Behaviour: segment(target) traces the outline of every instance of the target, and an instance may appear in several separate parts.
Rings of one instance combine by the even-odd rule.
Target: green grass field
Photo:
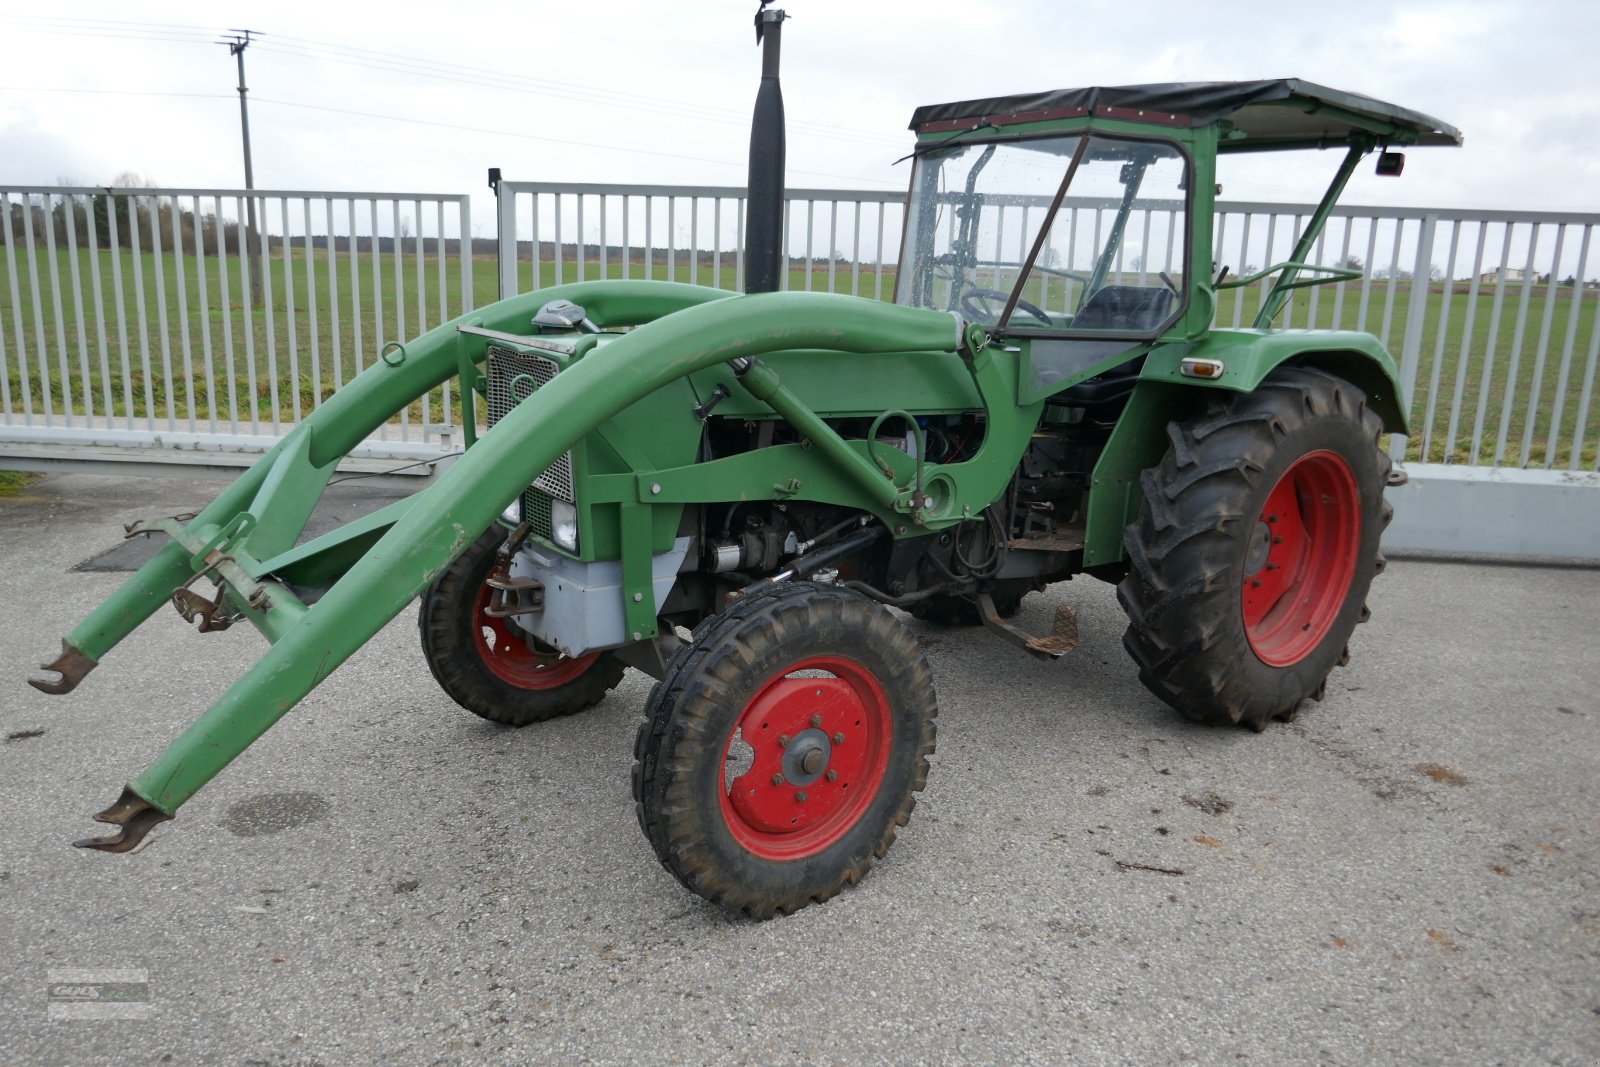
[[[31,267],[22,248],[13,248],[18,289],[0,284],[0,326],[6,370],[0,401],[12,411],[167,421],[182,427],[193,417],[202,431],[271,432],[274,412],[281,423],[298,418],[374,359],[383,341],[402,340],[497,295],[496,263],[489,257],[473,261],[470,299],[464,302],[459,265],[395,255],[316,251],[310,263],[302,249],[270,259],[265,307],[250,307],[238,261],[147,253],[139,257],[140,288],[131,253],[56,253],[53,269],[59,279],[60,315],[49,287],[50,256],[37,248]],[[1570,461],[1600,294],[1563,287],[1508,285],[1499,316],[1492,315],[1492,288],[1486,286],[1473,310],[1461,282],[1447,295],[1444,283],[1430,286],[1412,413],[1414,456],[1425,446],[1428,460],[1490,463],[1503,432],[1505,466],[1566,466]],[[1374,279],[1361,322],[1362,283],[1300,291],[1278,325],[1333,327],[1336,305],[1343,303],[1338,325],[1376,333],[1398,357],[1410,308],[1411,284]],[[863,266],[856,277],[849,263],[816,262],[811,269],[809,289],[893,297],[894,269]],[[733,266],[631,262],[628,275],[734,287]],[[1263,295],[1257,287],[1221,293],[1218,324],[1249,324]],[[1579,466],[1594,468],[1600,436],[1600,389],[1592,383]],[[538,264],[540,287],[557,284],[557,265],[549,259]],[[430,420],[444,421],[443,400],[438,392],[426,400]],[[578,264],[569,256],[561,264],[560,281],[578,280]],[[534,263],[519,263],[520,289],[532,287]],[[1481,406],[1483,441],[1477,456],[1469,449]],[[788,288],[808,289],[805,269],[792,269]],[[1447,436],[1459,387],[1461,403],[1455,438]],[[600,264],[590,257],[583,277],[600,278]],[[404,414],[408,422],[423,418],[423,401]],[[1543,367],[1537,358],[1540,336],[1549,331]],[[606,276],[621,277],[623,265],[612,259]],[[1561,382],[1563,354],[1570,345],[1572,358]],[[143,331],[137,312],[141,300],[146,311]]]
[[[1506,436],[1501,466],[1568,466],[1582,401],[1585,369],[1594,336],[1600,293],[1561,288],[1552,296],[1547,285],[1534,285],[1524,302],[1520,285],[1508,285],[1498,319],[1493,313],[1493,287],[1483,287],[1474,310],[1465,283],[1453,283],[1447,304],[1446,283],[1430,284],[1410,416],[1413,455],[1419,455],[1425,438],[1427,460],[1490,464],[1502,432]],[[1389,302],[1386,281],[1373,280],[1365,323],[1360,322],[1361,282],[1299,291],[1287,316],[1281,312],[1275,324],[1303,328],[1333,328],[1338,290],[1344,289],[1340,328],[1365,330],[1378,336],[1398,361],[1411,308],[1411,282],[1399,281]],[[1600,389],[1592,382],[1579,466],[1595,468],[1600,429]],[[1258,289],[1223,292],[1217,317],[1219,325],[1232,326],[1236,302],[1243,302],[1241,321],[1248,326],[1262,300]],[[1478,455],[1471,453],[1472,436],[1481,406],[1483,432]],[[1454,441],[1448,435],[1459,382],[1461,398]],[[1548,339],[1543,367],[1538,366],[1539,339],[1548,319]],[[1565,383],[1560,381],[1563,355],[1570,343],[1571,354]],[[1317,293],[1315,315],[1310,315],[1313,292]],[[1516,382],[1507,405],[1507,385]],[[1548,448],[1553,429],[1558,445]]]

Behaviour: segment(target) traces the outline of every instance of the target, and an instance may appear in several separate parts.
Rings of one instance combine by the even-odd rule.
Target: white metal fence
[[[1595,309],[1600,306],[1600,250],[1591,260],[1591,240],[1600,215],[1356,208],[1339,209],[1312,254],[1317,263],[1363,267],[1362,281],[1306,290],[1281,315],[1276,325],[1348,328],[1372,332],[1398,355],[1414,428],[1404,458],[1424,462],[1532,469],[1596,470],[1595,381],[1600,342]],[[1250,264],[1284,258],[1308,209],[1268,205],[1231,205],[1218,222],[1218,246]],[[1254,245],[1249,228],[1267,228],[1263,246]],[[1235,305],[1233,323],[1245,309]]]
[[[187,451],[256,451],[313,409],[374,359],[387,341],[402,341],[474,305],[469,197],[452,195],[207,189],[0,187],[0,247],[5,273],[0,299],[0,440]],[[455,414],[448,385],[403,412],[367,449],[374,455],[422,455],[449,438]]]
[[[406,339],[499,293],[527,291],[581,278],[661,278],[738,289],[743,287],[743,188],[501,182],[495,240],[479,242],[476,252],[499,262],[475,275],[467,196],[205,189],[0,188],[0,457],[26,456],[26,448],[102,447],[167,459],[259,451],[373,359],[386,341]],[[1360,268],[1361,280],[1297,291],[1274,325],[1370,330],[1398,356],[1414,432],[1393,447],[1408,463],[1536,489],[1549,501],[1575,486],[1599,491],[1600,250],[1593,239],[1600,215],[1353,207],[1338,208],[1310,257],[1319,264]],[[795,188],[786,195],[784,287],[893,299],[903,224],[903,197],[897,193]],[[1213,263],[1194,268],[1247,274],[1286,259],[1313,206],[1224,201],[1215,220]],[[366,450],[368,456],[422,458],[450,450],[456,412],[449,385],[397,417]],[[1154,203],[1130,221],[1119,271],[1150,275],[1184,269],[1171,213],[1180,205]],[[1112,205],[1068,200],[1072,218],[1045,253],[1061,269],[1079,269]],[[1220,294],[1217,323],[1248,326],[1265,300],[1270,281]],[[997,260],[1018,259],[1033,204],[1019,200],[990,236]],[[1598,528],[1585,502],[1573,522]]]
[[[742,291],[744,283],[743,232],[746,192],[740,187],[568,184],[503,181],[498,188],[499,291],[502,296],[581,278],[648,278],[691,282]],[[791,262],[779,280],[783,288],[845,292],[882,299],[891,299],[903,217],[903,193],[791,188],[786,195],[785,252]]]
[[[1414,431],[1396,454],[1413,462],[1600,472],[1596,371],[1600,356],[1600,252],[1592,240],[1600,215],[1353,207],[1338,208],[1310,257],[1319,264],[1363,269],[1362,280],[1299,290],[1274,321],[1284,327],[1372,331],[1398,356]],[[500,292],[524,291],[578,278],[654,277],[741,289],[743,188],[501,183],[499,200]],[[892,299],[903,221],[902,194],[792,189],[786,202],[783,286]],[[1222,201],[1214,226],[1215,269],[1242,276],[1286,259],[1315,206]],[[1119,269],[1144,276],[1182,271],[1184,251],[1169,217],[1178,205],[1157,205],[1134,214]],[[1070,218],[1053,250],[1062,269],[1084,268],[1096,226],[1109,225],[1114,203],[1069,200]],[[1271,280],[1221,294],[1216,322],[1224,326],[1248,326],[1267,297]],[[993,233],[996,260],[1021,260],[1030,211],[1047,207],[1018,200],[1010,221]]]

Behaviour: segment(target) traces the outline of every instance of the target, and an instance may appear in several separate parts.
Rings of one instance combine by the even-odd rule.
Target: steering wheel
[[[963,292],[959,302],[960,309],[966,318],[988,324],[996,322],[1010,297],[1009,293],[987,288],[969,288]],[[1044,310],[1024,299],[1018,298],[1016,309],[1025,312],[1050,329],[1057,325]]]

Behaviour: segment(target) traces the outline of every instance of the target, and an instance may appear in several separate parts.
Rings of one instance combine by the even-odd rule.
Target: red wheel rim
[[[892,743],[892,717],[887,697],[873,673],[851,660],[827,656],[810,658],[788,666],[768,679],[744,708],[724,748],[724,767],[731,766],[742,743],[752,751],[750,766],[728,783],[726,770],[719,781],[722,814],[733,837],[750,852],[770,860],[795,860],[818,854],[842,839],[870,807],[886,775]],[[832,677],[793,677],[802,671],[826,672]]]
[[[1246,548],[1242,595],[1243,624],[1253,652],[1266,664],[1277,667],[1293,665],[1312,652],[1326,636],[1345,603],[1358,556],[1362,525],[1358,483],[1346,460],[1331,451],[1316,451],[1299,458],[1282,476],[1269,495]]]
[[[527,690],[545,690],[557,688],[576,679],[593,665],[601,653],[594,653],[573,659],[555,650],[539,651],[531,647],[525,637],[513,631],[507,619],[488,615],[487,610],[491,597],[491,589],[485,584],[480,589],[475,606],[472,629],[476,648],[484,664],[496,677],[510,685]]]

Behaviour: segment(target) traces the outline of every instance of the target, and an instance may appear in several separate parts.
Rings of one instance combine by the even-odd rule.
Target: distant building
[[[1498,268],[1480,276],[1479,281],[1483,284],[1496,284],[1502,281],[1509,283],[1520,283],[1529,277],[1529,272],[1521,269],[1509,268]]]

